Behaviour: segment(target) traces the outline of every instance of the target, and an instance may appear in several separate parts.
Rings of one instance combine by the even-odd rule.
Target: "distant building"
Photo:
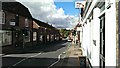
[[[60,34],[58,30],[54,27],[50,25],[47,23],[45,23],[34,18],[33,19],[33,32],[35,32],[35,34],[33,34],[33,35],[35,39],[33,42],[33,45],[36,41],[36,43],[43,44],[52,42],[57,41],[61,40],[60,39]]]

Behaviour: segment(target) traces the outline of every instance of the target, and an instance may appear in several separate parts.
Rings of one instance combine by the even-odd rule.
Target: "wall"
[[[105,23],[105,63],[106,61],[105,65],[108,66],[116,66],[116,11],[115,4],[115,0],[110,0],[111,3],[113,3],[109,9],[106,9]],[[107,0],[106,1],[106,5],[104,6],[107,6]]]
[[[95,9],[95,7],[96,1],[94,0],[93,1],[84,19],[83,18],[83,22],[85,25],[83,28],[83,41],[82,43],[83,53],[85,57],[86,55],[89,59],[93,67],[94,66],[99,66],[99,57],[100,41],[100,21],[98,17],[100,16],[100,12],[99,8],[96,7]],[[116,15],[115,2],[114,0],[110,0],[111,3],[113,3],[109,9],[106,8],[108,5],[106,4],[108,4],[107,0],[104,1],[106,1],[105,4],[105,9],[106,7],[105,12],[104,10],[105,16],[105,66],[116,66]],[[89,19],[89,17],[91,12],[93,12],[93,21],[91,22],[89,22],[90,17]]]

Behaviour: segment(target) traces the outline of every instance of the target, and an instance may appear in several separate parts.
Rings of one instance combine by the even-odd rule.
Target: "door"
[[[105,14],[103,14],[100,18],[100,68],[105,68]]]

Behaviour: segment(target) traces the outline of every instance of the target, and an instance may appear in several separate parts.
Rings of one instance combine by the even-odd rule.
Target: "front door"
[[[103,14],[100,18],[100,68],[105,68],[105,14]]]

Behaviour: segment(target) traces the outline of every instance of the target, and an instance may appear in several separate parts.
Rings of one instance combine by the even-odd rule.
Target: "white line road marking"
[[[3,56],[5,54],[0,54],[0,56]]]
[[[21,60],[13,65],[11,66],[15,66],[26,60],[30,58],[35,57],[43,53],[38,53],[38,54],[28,57],[25,58]]]
[[[66,49],[63,53],[58,56],[58,60],[49,66],[48,68],[52,67],[54,65],[60,61],[61,57],[62,54],[66,54],[67,50]],[[67,45],[68,43],[68,42],[63,44],[61,45]],[[67,56],[62,57],[65,58]],[[69,44],[70,44],[71,43],[69,43]],[[66,47],[67,47],[68,46],[66,46]]]
[[[26,58],[22,59],[22,60],[18,62],[11,66],[15,66],[20,63],[27,59],[28,58]]]
[[[48,68],[52,67],[54,65],[59,62],[62,54],[61,53],[58,57],[58,60],[49,66]]]
[[[28,57],[30,58],[35,57],[43,53],[38,53],[38,54]]]

